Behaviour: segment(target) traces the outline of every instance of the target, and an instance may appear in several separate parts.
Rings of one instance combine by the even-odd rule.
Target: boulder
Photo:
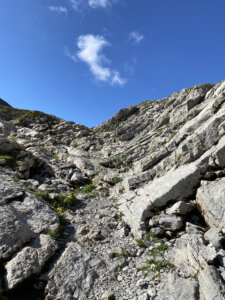
[[[6,138],[0,138],[0,153],[7,153],[7,154],[13,151],[18,150],[20,151],[22,148],[22,146],[20,145],[15,141],[10,140]]]
[[[187,203],[183,201],[179,201],[176,203],[171,207],[166,210],[166,213],[169,214],[181,215],[185,216],[186,215],[194,209],[195,205],[195,203],[191,202],[193,203]]]
[[[207,242],[211,244],[216,248],[214,249],[218,249],[222,248],[222,244],[224,240],[224,234],[217,228],[211,228],[204,234],[204,238],[206,241]]]
[[[149,226],[151,227],[156,226],[160,226],[162,229],[171,231],[175,231],[182,228],[183,226],[183,221],[181,217],[173,215],[165,215],[161,214],[163,215],[157,215],[151,218],[149,222]]]
[[[87,250],[83,248],[77,243],[70,242],[67,247],[49,274],[49,281],[46,287],[46,300],[54,299],[58,300],[63,299],[79,299],[86,298],[87,292],[90,291],[90,287],[86,279],[88,273],[93,273],[92,269],[94,268],[100,272],[105,266],[102,260],[97,259],[96,255],[92,256]]]
[[[0,259],[6,259],[19,248],[23,246],[23,245],[31,240],[35,235],[21,214],[16,211],[11,205],[0,205],[0,217],[1,215],[0,222]]]
[[[225,184],[225,178],[221,178],[213,182],[210,182],[206,181],[202,182],[202,186],[198,189],[196,197],[197,203],[198,206],[207,224],[211,227],[215,227],[220,229],[225,228],[225,208],[224,204]]]
[[[154,181],[147,184],[139,190],[137,194],[133,192],[126,193],[119,202],[119,209],[124,215],[124,220],[131,226],[132,232],[136,235],[140,235],[140,224],[148,217],[152,216],[151,210],[154,208],[159,208],[165,206],[170,200],[176,201],[180,201],[185,199],[194,193],[195,188],[198,184],[200,180],[201,176],[201,169],[197,163],[192,163],[185,166],[182,166],[176,169],[172,169],[163,176],[154,180]]]
[[[191,234],[187,233],[178,238],[175,243],[173,248],[168,251],[166,258],[168,262],[175,266],[179,269],[187,276],[195,277],[201,269],[208,267],[208,264],[212,263],[215,259],[217,255],[215,248],[210,245],[206,246],[204,243],[203,235],[200,231],[197,233],[193,233]]]
[[[0,204],[3,204],[15,200],[13,199],[18,199],[23,198],[24,193],[24,189],[22,185],[18,184],[15,184],[11,178],[11,177],[5,174],[1,173],[0,176],[0,189],[1,193],[0,198]]]
[[[171,272],[163,276],[161,283],[159,287],[159,291],[155,299],[156,300],[197,300],[199,299],[198,294],[199,294],[198,290],[199,288],[198,283],[195,279],[189,278],[191,279],[186,279],[178,276],[176,273]]]
[[[213,300],[211,299],[220,300],[224,300],[225,298],[225,287],[220,275],[219,271],[213,266],[207,266],[206,268],[202,269],[199,273],[198,278],[200,289],[201,300]]]
[[[25,223],[26,222],[30,229],[33,233],[38,234],[43,232],[47,233],[48,231],[52,231],[56,232],[59,228],[59,221],[56,212],[51,209],[47,203],[40,198],[35,196],[31,192],[26,192],[23,201],[13,201],[11,204],[12,209],[18,213]]]
[[[54,254],[57,248],[57,242],[48,235],[41,234],[38,238],[36,238],[34,242],[28,246],[25,247],[21,250],[7,263],[5,267],[7,272],[5,278],[7,289],[12,289],[21,282],[23,281],[33,274],[39,273],[48,259]]]

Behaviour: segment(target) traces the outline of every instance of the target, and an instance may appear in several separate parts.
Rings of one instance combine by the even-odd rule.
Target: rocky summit
[[[203,84],[177,92],[161,100],[147,101],[121,110],[109,120],[93,129],[40,112],[16,109],[1,101],[0,106],[0,287],[0,299],[19,300],[105,300],[225,300],[225,80],[216,84]]]

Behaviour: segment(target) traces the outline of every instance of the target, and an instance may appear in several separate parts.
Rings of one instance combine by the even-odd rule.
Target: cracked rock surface
[[[220,300],[225,299],[225,169],[225,80],[216,84],[203,84],[180,91],[160,100],[148,101],[121,110],[109,120],[94,128],[90,128],[40,112],[16,109],[0,101],[0,296],[12,300],[102,300]]]

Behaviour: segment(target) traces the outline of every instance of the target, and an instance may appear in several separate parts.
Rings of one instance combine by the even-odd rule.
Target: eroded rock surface
[[[95,300],[104,299],[127,300],[160,300],[169,299],[206,300],[225,299],[225,221],[224,216],[225,170],[225,80],[214,85],[204,84],[185,89],[160,100],[144,102],[121,110],[109,120],[93,129],[40,112],[15,109],[0,102],[0,288],[0,293],[12,300],[42,299],[55,300]]]

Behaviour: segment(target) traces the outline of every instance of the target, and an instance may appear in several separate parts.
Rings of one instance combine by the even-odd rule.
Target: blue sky
[[[225,0],[83,0],[0,0],[0,35],[1,39],[0,56],[0,97],[15,107],[43,111],[57,116],[67,120],[71,120],[91,127],[99,124],[109,118],[121,108],[148,100],[158,99],[185,88],[201,83],[213,83],[225,79]]]

